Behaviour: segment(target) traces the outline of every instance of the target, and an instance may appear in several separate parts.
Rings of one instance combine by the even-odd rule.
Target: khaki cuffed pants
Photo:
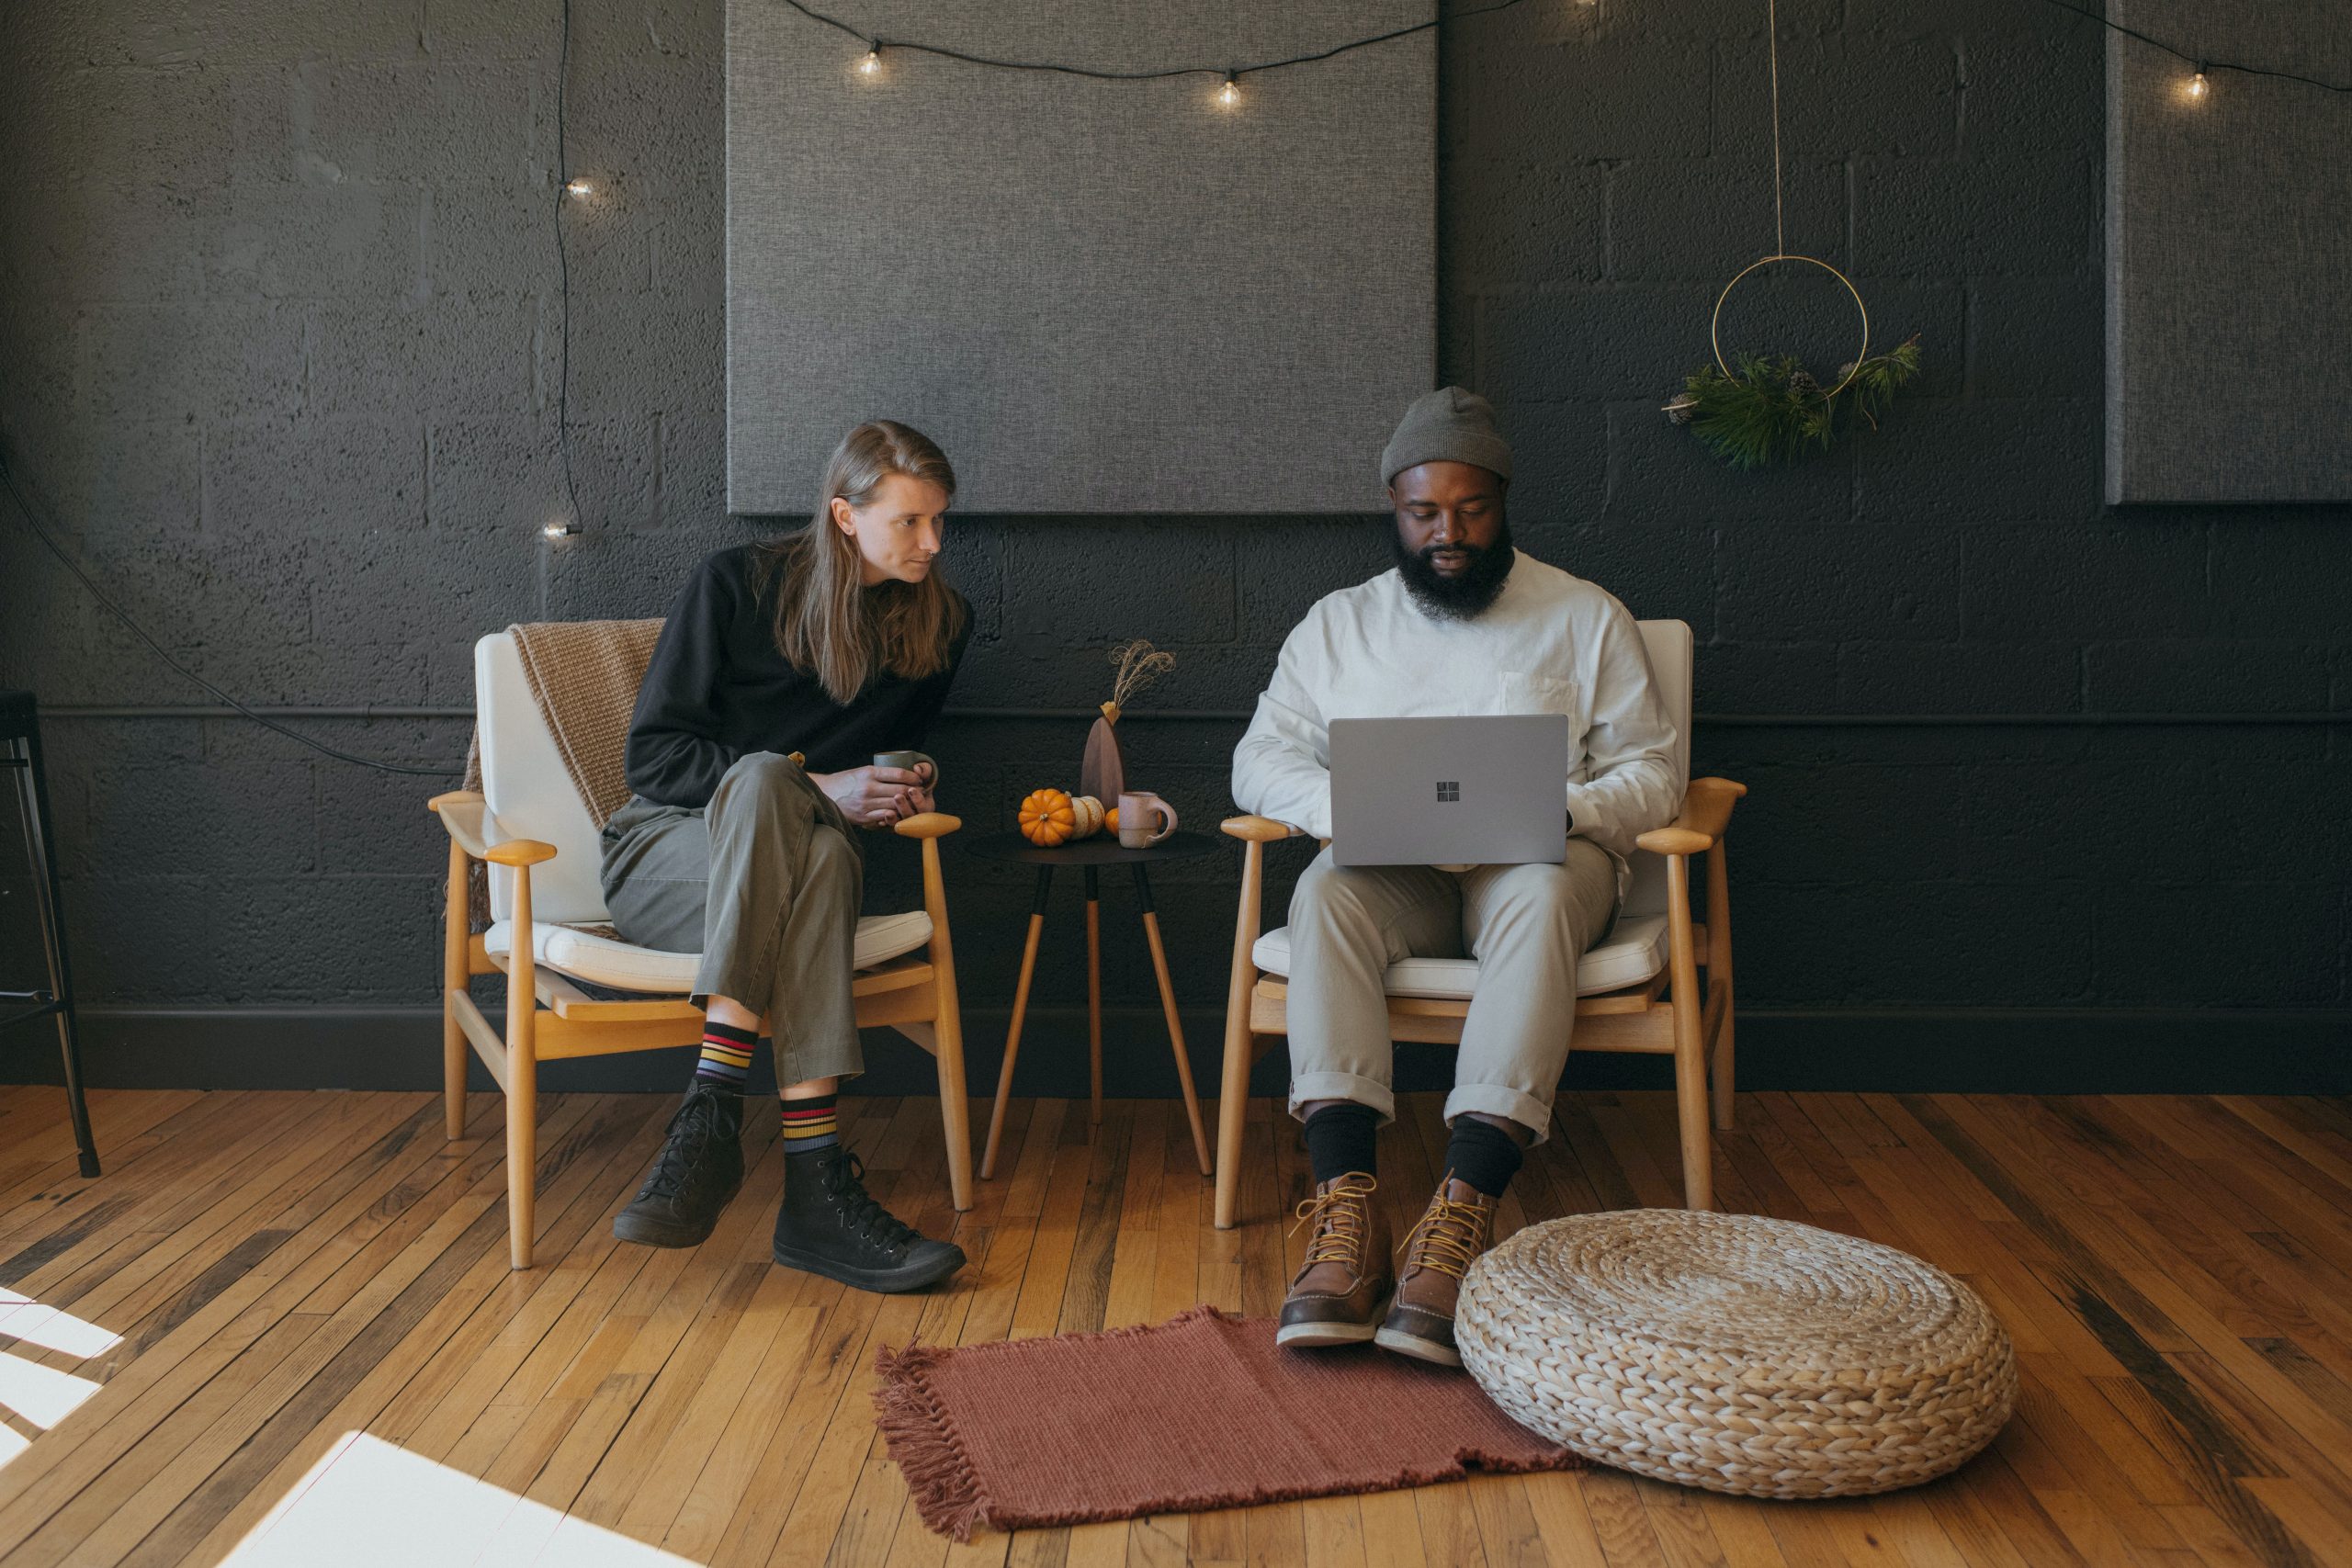
[[[1588,839],[1570,838],[1565,863],[1480,866],[1458,873],[1426,867],[1340,867],[1326,848],[1297,883],[1289,913],[1292,962],[1287,1001],[1292,1115],[1314,1100],[1344,1100],[1373,1107],[1385,1123],[1394,1120],[1393,1056],[1383,977],[1389,965],[1408,957],[1476,958],[1481,966],[1457,1057],[1455,1085],[1443,1108],[1448,1122],[1469,1111],[1504,1117],[1532,1131],[1539,1143],[1548,1136],[1554,1096],[1570,1046],[1579,958],[1608,932],[1616,910],[1616,868],[1609,854]]]
[[[863,1071],[852,991],[854,937],[863,901],[863,856],[854,828],[788,756],[759,751],[737,760],[703,809],[632,799],[604,828],[602,880],[607,908],[623,940],[647,948],[702,953],[692,999],[697,1007],[718,995],[762,1010],[775,1042],[778,1086]]]

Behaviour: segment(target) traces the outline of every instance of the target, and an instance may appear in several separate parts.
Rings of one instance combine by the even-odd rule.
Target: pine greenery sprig
[[[1841,417],[1849,408],[1874,430],[1899,389],[1918,374],[1920,355],[1916,335],[1890,352],[1839,368],[1844,387],[1835,394],[1826,392],[1795,357],[1739,354],[1733,375],[1705,364],[1687,377],[1683,389],[1664,410],[1676,423],[1687,423],[1713,454],[1742,469],[1789,464],[1808,454],[1826,451],[1852,420]]]

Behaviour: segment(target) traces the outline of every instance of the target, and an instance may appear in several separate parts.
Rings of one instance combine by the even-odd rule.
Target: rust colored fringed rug
[[[878,1356],[877,1422],[928,1528],[964,1541],[977,1529],[1064,1525],[1394,1488],[1459,1478],[1471,1469],[1511,1473],[1582,1468],[1578,1458],[1512,1422],[1466,1376],[1365,1347],[1317,1351],[1279,1350],[1272,1320],[1234,1318],[1201,1306],[1156,1326],[947,1348],[918,1346]]]

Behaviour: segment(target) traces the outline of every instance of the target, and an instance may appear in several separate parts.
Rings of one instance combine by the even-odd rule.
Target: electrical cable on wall
[[[548,521],[542,531],[550,540],[582,532],[581,513],[573,482],[568,409],[571,334],[570,285],[567,245],[563,224],[563,206],[567,197],[583,198],[593,194],[593,186],[586,181],[573,179],[569,173],[566,126],[566,88],[571,25],[571,0],[561,0],[556,97],[557,178],[552,208],[559,273],[560,331],[558,423],[559,446],[568,513],[564,519]]]
[[[160,661],[249,720],[334,760],[390,773],[446,779],[463,771],[458,767],[423,767],[386,761],[344,751],[257,712],[176,660],[127,612],[105,592],[41,522],[28,497],[20,490],[4,451],[0,453],[0,486],[14,502],[31,532],[97,602],[153,652]]]

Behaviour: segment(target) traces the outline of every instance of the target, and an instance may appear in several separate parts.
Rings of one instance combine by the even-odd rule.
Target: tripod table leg
[[[1133,869],[1143,923],[1152,958],[1180,1081],[1202,1175],[1211,1176],[1213,1168],[1202,1112],[1197,1095],[1145,865],[1137,863]]]
[[[1051,886],[1052,867],[1040,866],[996,1095],[979,1174],[983,1180],[992,1178],[1007,1112],[1022,1032]]]
[[[1090,864],[1085,869],[1090,1086],[1091,1091],[1090,1127],[1099,1126],[1102,1119],[1103,1081],[1102,1077],[1099,885],[1097,868]]]

